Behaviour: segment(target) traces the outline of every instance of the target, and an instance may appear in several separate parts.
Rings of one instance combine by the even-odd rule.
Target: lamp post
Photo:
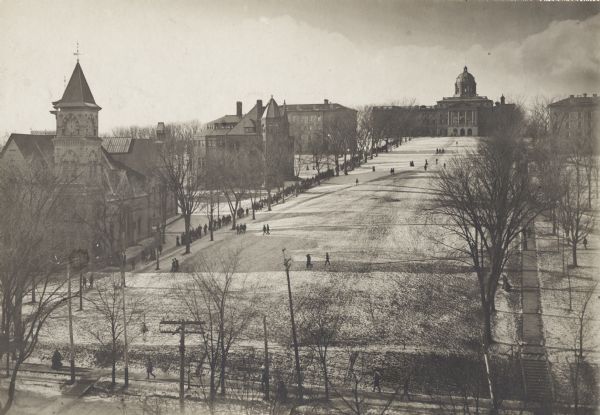
[[[285,247],[282,250],[284,261],[284,265],[286,273],[288,290],[289,302],[290,314],[292,330],[293,344],[295,356],[295,365],[297,374],[298,392],[298,397],[299,401],[303,401],[302,378],[299,356],[299,350],[294,316],[293,307],[291,287],[290,279],[289,270],[291,266],[291,258],[286,258],[285,253]]]

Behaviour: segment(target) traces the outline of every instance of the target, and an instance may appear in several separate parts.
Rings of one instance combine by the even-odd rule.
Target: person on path
[[[90,276],[90,289],[93,288],[94,279],[94,275],[92,273]]]
[[[267,231],[266,229],[266,225],[263,225],[263,235],[265,235]]]
[[[325,265],[330,265],[330,256],[328,252],[326,252],[325,259]]]
[[[373,389],[371,390],[375,391],[377,389],[378,392],[381,393],[381,389],[380,385],[381,379],[381,375],[379,371],[375,370],[374,372],[373,379]]]
[[[356,178],[355,183],[356,187],[359,183],[359,179],[357,178]]]
[[[268,383],[269,379],[268,373],[266,368],[264,364],[261,367],[261,391],[264,392],[266,391],[266,387]]]
[[[266,228],[267,235],[270,235],[270,228],[268,224],[267,223]]]
[[[175,267],[175,272],[179,272],[179,262],[177,258],[174,259]]]
[[[437,158],[435,160],[437,166],[438,162],[438,159]]]
[[[306,269],[312,269],[313,266],[311,260],[311,256],[312,255],[308,254],[306,256]]]
[[[176,236],[176,246],[179,247],[181,245],[180,242],[179,236]]]
[[[85,290],[87,287],[87,280],[86,276],[83,276],[83,289]]]
[[[588,242],[586,237],[584,237],[583,242],[584,247],[587,251],[587,246]]]
[[[375,172],[375,166],[372,166],[372,171]]]
[[[151,378],[150,377],[151,374],[154,380],[156,377],[153,371],[153,364],[151,359],[148,359],[146,366],[147,375],[147,379]]]

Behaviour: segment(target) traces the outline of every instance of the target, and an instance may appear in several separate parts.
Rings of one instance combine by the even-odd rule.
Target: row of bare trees
[[[5,400],[0,403],[0,414],[8,413],[14,401],[17,378],[22,365],[33,353],[37,345],[40,333],[50,315],[68,300],[64,288],[64,281],[51,278],[58,267],[56,254],[61,252],[61,248],[54,236],[63,233],[66,193],[65,186],[43,166],[36,164],[24,169],[1,169],[0,174],[0,212],[0,246],[1,338],[0,353],[2,357],[6,357],[7,369],[12,355],[12,370]],[[34,301],[26,301],[33,289],[35,292]]]
[[[577,251],[593,229],[598,197],[598,144],[592,132],[573,128],[573,121],[569,124],[570,112],[552,111],[550,105],[553,101],[542,97],[535,100],[530,112],[527,129],[532,136],[532,167],[543,191],[553,202],[547,211],[553,224],[553,233],[557,235],[561,229],[565,240],[570,247],[573,266],[578,266]]]

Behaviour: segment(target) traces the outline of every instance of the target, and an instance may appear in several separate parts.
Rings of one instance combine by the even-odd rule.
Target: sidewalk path
[[[540,283],[538,273],[537,252],[535,234],[535,224],[531,224],[532,230],[527,237],[522,253],[522,338],[523,346],[521,356],[521,362],[527,402],[533,404],[534,413],[551,414],[552,410],[551,406],[553,395],[550,373],[546,355],[541,305]]]

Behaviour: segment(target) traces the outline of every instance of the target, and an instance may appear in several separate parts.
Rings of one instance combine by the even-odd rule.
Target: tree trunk
[[[186,238],[186,242],[185,246],[186,246],[185,254],[189,254],[190,252],[190,245],[191,243],[190,232],[191,214],[184,214],[185,234]]]
[[[348,153],[344,152],[344,175],[347,175],[348,174],[347,159],[347,154]]]
[[[577,257],[577,243],[574,239],[574,241],[572,241],[572,263],[574,267],[576,267],[578,266]]]
[[[267,189],[267,199],[268,211],[270,211],[272,210],[271,205],[271,188]]]
[[[213,360],[211,363],[210,384],[209,398],[212,403],[215,399],[216,395],[215,376],[216,367],[215,356],[213,356]]]
[[[329,385],[328,374],[326,358],[326,352],[325,352],[322,359],[323,370],[325,386],[325,398],[328,402],[330,397],[329,394]]]
[[[337,152],[334,156],[335,158],[335,166],[336,176],[339,176],[339,160]]]
[[[115,346],[113,343],[113,346],[111,354],[112,354],[111,358],[112,362],[111,369],[111,386],[114,387],[116,383],[116,353]]]
[[[4,415],[8,413],[11,408],[14,401],[16,386],[17,375],[21,364],[21,356],[19,353],[19,356],[15,363],[15,367],[13,369],[11,376],[9,387],[7,393],[7,400],[0,410],[0,415]]]

